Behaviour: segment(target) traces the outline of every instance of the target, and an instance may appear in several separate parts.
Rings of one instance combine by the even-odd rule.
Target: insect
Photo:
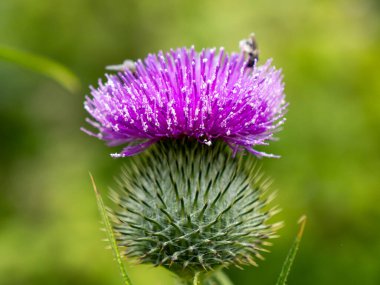
[[[122,64],[118,65],[112,65],[106,66],[107,71],[108,70],[117,71],[124,71],[129,70],[135,77],[136,75],[136,65],[134,61],[130,60],[125,60]]]
[[[244,53],[248,55],[248,59],[247,66],[248,68],[252,68],[254,65],[257,60],[258,62],[259,56],[259,52],[257,43],[256,38],[254,33],[251,33],[248,39],[244,39],[240,41],[239,45],[241,49]]]

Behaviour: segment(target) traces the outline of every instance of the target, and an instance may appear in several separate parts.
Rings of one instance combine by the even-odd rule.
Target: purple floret
[[[244,149],[258,156],[275,156],[253,149],[258,145],[266,145],[285,120],[283,116],[286,110],[286,105],[281,70],[276,70],[269,59],[263,66],[247,67],[247,60],[243,53],[226,54],[222,47],[218,52],[214,49],[205,49],[198,53],[193,49],[182,48],[165,53],[149,54],[144,61],[137,60],[134,71],[127,69],[115,75],[106,75],[107,81],[103,84],[100,80],[98,89],[91,88],[91,96],[86,96],[85,107],[94,120],[86,120],[99,131],[93,132],[83,129],[87,133],[107,142],[109,146],[126,145],[122,151],[111,156],[118,157],[135,155],[161,139],[168,138],[178,139],[185,136],[195,138],[201,143],[209,145],[216,140],[221,140],[228,144],[235,153]]]

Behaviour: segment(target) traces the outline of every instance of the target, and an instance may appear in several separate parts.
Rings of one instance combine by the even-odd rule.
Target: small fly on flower
[[[135,77],[136,75],[136,65],[134,61],[130,60],[125,60],[122,64],[116,65],[112,65],[106,66],[106,70],[110,70],[114,71],[123,72],[129,70]]]
[[[244,39],[240,41],[239,45],[242,51],[248,55],[248,59],[247,66],[248,68],[252,68],[254,65],[257,60],[258,62],[259,56],[259,52],[257,43],[256,38],[254,33],[251,33],[248,39]]]

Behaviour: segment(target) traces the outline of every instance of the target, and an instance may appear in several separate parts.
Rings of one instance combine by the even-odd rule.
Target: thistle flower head
[[[261,253],[269,243],[268,239],[274,237],[278,224],[269,224],[268,220],[276,211],[267,207],[271,197],[265,193],[268,185],[257,172],[251,160],[237,159],[229,156],[225,146],[219,142],[209,147],[188,139],[186,140],[166,140],[158,142],[146,155],[137,157],[130,162],[118,184],[120,189],[112,194],[113,199],[119,206],[119,210],[114,213],[115,227],[120,247],[125,247],[125,254],[130,258],[137,258],[140,262],[163,266],[179,274],[182,278],[194,276],[195,272],[202,272],[232,265],[239,267],[248,264],[256,264],[256,258],[262,258]]]
[[[286,108],[281,71],[274,68],[269,59],[263,66],[258,66],[255,59],[253,64],[252,58],[246,58],[245,52],[228,54],[222,49],[204,49],[197,53],[193,47],[173,50],[167,53],[150,54],[143,61],[139,60],[134,64],[129,61],[117,75],[106,75],[106,83],[99,81],[99,88],[91,88],[91,96],[86,97],[85,108],[93,118],[89,123],[99,131],[93,132],[84,130],[89,134],[105,141],[111,146],[126,145],[121,152],[113,155],[115,157],[134,155],[158,141],[167,138],[191,137],[209,146],[217,140],[225,141],[235,152],[245,149],[257,156],[273,156],[254,149],[254,146],[267,144],[273,137],[274,133],[284,121],[283,116]]]

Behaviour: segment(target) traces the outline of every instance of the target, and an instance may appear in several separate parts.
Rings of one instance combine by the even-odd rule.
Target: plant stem
[[[77,93],[80,89],[80,82],[76,75],[67,68],[61,64],[48,58],[12,48],[0,45],[0,61],[7,61],[29,69],[44,75],[54,80],[62,86],[72,93]]]
[[[200,283],[199,276],[200,272],[198,272],[194,275],[193,284],[194,285],[202,285]]]
[[[93,187],[96,197],[99,209],[105,228],[108,240],[112,249],[114,257],[115,257],[117,263],[118,263],[121,275],[124,282],[124,285],[132,285],[132,283],[127,273],[120,254],[115,238],[111,223],[110,223],[106,209],[106,208],[103,201],[101,196],[97,189],[95,182],[90,172],[90,176]]]
[[[218,284],[223,285],[233,285],[232,281],[231,281],[225,273],[221,270],[218,270],[220,271],[215,272],[214,277],[218,282]]]
[[[280,275],[277,281],[276,285],[286,285],[287,279],[288,276],[292,266],[300,244],[304,231],[304,230],[306,223],[306,216],[302,216],[298,221],[299,227],[297,235],[283,265]]]

